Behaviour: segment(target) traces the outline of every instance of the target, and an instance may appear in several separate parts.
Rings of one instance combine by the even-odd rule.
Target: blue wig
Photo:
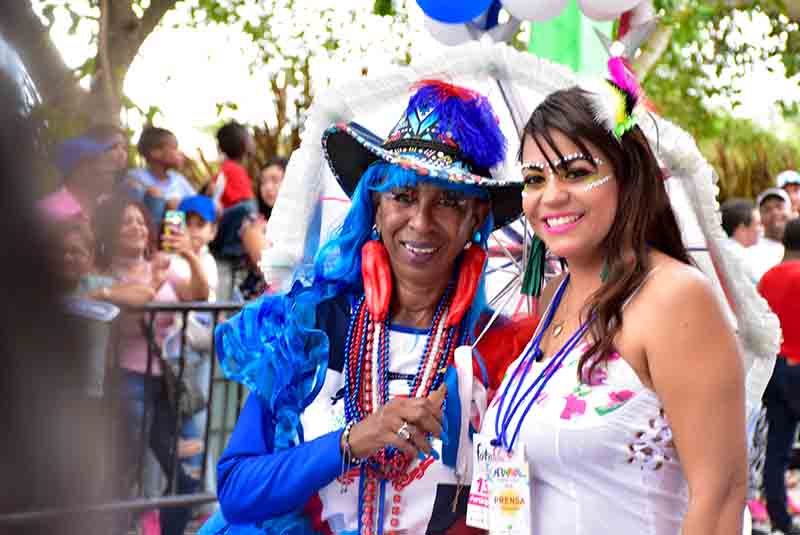
[[[363,291],[361,268],[361,248],[371,237],[375,211],[372,195],[399,187],[409,187],[423,181],[485,199],[489,198],[487,190],[478,186],[435,181],[383,161],[372,165],[364,174],[353,196],[352,205],[344,221],[316,256],[312,282],[307,286],[296,280],[288,294],[266,295],[247,305],[235,316],[217,328],[215,336],[221,366],[228,378],[243,383],[262,399],[273,419],[275,427],[274,446],[275,451],[289,448],[304,441],[300,415],[315,398],[323,385],[329,357],[329,341],[327,335],[316,327],[316,308],[323,301],[341,295],[359,296]],[[480,313],[486,306],[484,280],[483,276],[472,305],[463,321],[462,342],[471,339]],[[480,228],[481,246],[485,248],[493,223],[490,214]],[[271,529],[290,517],[282,517],[265,522],[263,527]],[[308,533],[302,528],[297,533]]]

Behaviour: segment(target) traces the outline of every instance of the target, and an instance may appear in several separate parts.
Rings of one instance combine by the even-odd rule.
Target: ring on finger
[[[411,439],[411,433],[409,429],[409,425],[408,422],[403,422],[403,423],[396,433],[399,436],[403,439],[407,441]]]

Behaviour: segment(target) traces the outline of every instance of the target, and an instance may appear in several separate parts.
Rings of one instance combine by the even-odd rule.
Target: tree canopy
[[[721,197],[736,196],[751,197],[772,184],[777,171],[800,166],[800,144],[796,142],[800,119],[798,108],[800,101],[800,44],[797,20],[800,14],[787,8],[781,0],[750,2],[683,0],[662,0],[656,2],[663,15],[660,27],[643,51],[645,61],[653,47],[660,48],[655,62],[640,64],[639,75],[645,74],[644,87],[659,111],[693,134],[702,150],[716,168],[720,176]],[[769,87],[753,87],[753,79],[764,80]],[[762,121],[744,117],[748,111],[753,115],[753,109]],[[775,135],[780,128],[791,134]]]
[[[56,138],[86,126],[88,114],[105,122],[118,122],[120,109],[137,105],[126,98],[122,89],[129,69],[145,40],[178,4],[190,14],[181,24],[198,27],[220,25],[250,37],[259,52],[251,68],[269,71],[275,120],[259,126],[266,153],[286,153],[298,144],[303,114],[317,88],[326,86],[342,74],[366,74],[370,57],[380,54],[385,65],[409,62],[415,53],[413,42],[419,21],[409,19],[414,0],[354,0],[350,2],[283,0],[28,0],[0,5],[0,32],[18,48],[43,93]],[[800,101],[800,36],[796,3],[779,0],[654,0],[662,19],[635,64],[649,96],[662,113],[694,134],[704,152],[716,164],[723,179],[722,194],[753,195],[781,168],[798,165],[796,139]],[[48,33],[55,23],[68,24],[71,31],[88,28],[93,51],[77,69],[68,68]],[[754,97],[752,79],[770,80]],[[237,103],[224,102],[219,104],[220,115]]]

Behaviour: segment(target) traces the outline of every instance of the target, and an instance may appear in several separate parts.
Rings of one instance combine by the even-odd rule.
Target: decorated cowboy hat
[[[382,161],[415,171],[419,175],[436,182],[481,186],[487,189],[491,200],[495,229],[505,225],[521,214],[521,181],[495,178],[490,170],[505,162],[507,144],[495,114],[487,98],[470,89],[434,80],[426,80],[414,85],[415,91],[401,117],[385,140],[355,122],[339,122],[327,129],[322,136],[323,151],[333,174],[348,196],[352,195],[362,175],[373,162]]]

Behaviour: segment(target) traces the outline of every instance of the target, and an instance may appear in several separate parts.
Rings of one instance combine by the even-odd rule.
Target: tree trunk
[[[16,49],[28,68],[31,76],[36,83],[45,104],[58,121],[64,120],[80,127],[86,124],[101,122],[119,124],[125,77],[143,42],[155,28],[166,12],[173,8],[178,0],[152,0],[141,18],[137,17],[132,8],[130,0],[100,0],[100,26],[98,30],[98,49],[95,56],[97,68],[88,92],[79,85],[73,71],[66,65],[49,36],[48,29],[32,10],[30,2],[16,0],[0,2],[0,32]]]
[[[29,1],[0,2],[0,33],[18,53],[25,64],[43,99],[47,104],[59,108],[77,109],[82,107],[87,94],[80,86],[73,72],[65,63],[49,36],[47,28],[32,10]]]
[[[123,88],[125,77],[141,46],[166,13],[175,6],[178,0],[152,0],[141,18],[137,17],[133,10],[130,1],[111,0],[100,0],[101,13],[96,64],[98,68],[92,83],[89,100],[91,109],[100,121],[118,123],[122,106]]]
[[[667,49],[671,41],[674,28],[671,26],[659,25],[641,49],[642,53],[634,61],[632,67],[639,80],[644,80],[647,76],[652,68],[657,64],[659,59]]]

